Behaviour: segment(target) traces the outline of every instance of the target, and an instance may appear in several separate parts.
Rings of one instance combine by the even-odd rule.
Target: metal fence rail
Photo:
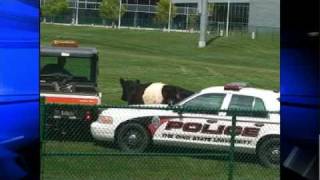
[[[41,103],[41,179],[48,179],[126,179],[130,180],[141,179],[204,179],[224,179],[228,180],[245,179],[260,179],[271,180],[279,178],[279,169],[264,167],[257,161],[255,155],[240,154],[236,151],[238,139],[240,122],[238,117],[245,116],[260,118],[264,117],[268,114],[277,114],[280,112],[272,112],[229,110],[196,108],[185,108],[177,106],[157,107],[133,106],[88,106],[47,104]],[[225,113],[232,117],[230,127],[226,132],[230,135],[225,142],[229,144],[224,151],[211,150],[204,148],[196,148],[197,144],[187,148],[182,148],[181,146],[151,145],[145,152],[124,152],[119,150],[119,145],[97,141],[91,136],[90,129],[90,124],[98,119],[99,113],[106,109],[123,110],[151,114],[147,111],[154,111],[163,110],[177,113],[180,118],[188,117],[192,114],[196,117],[200,117],[204,115],[217,115],[217,113]],[[116,114],[116,116],[124,116],[127,114]]]
[[[114,23],[119,25],[122,28],[139,28],[140,30],[151,28],[162,30],[170,29],[174,31],[177,30],[189,32],[194,32],[199,30],[200,24],[200,15],[197,7],[180,6],[176,6],[176,16],[170,20],[170,26],[167,22],[163,24],[156,21],[156,5],[148,4],[131,4],[121,3],[125,8],[126,13],[117,20],[105,19],[101,17],[99,8],[100,4],[100,1],[75,1],[71,0],[70,2],[69,10],[64,13],[54,17],[42,17],[43,22],[56,23],[75,25],[105,26],[114,28]],[[279,42],[280,29],[276,27],[272,27],[254,26],[250,25],[248,13],[249,5],[248,3],[240,3],[232,4],[231,7],[230,14],[228,14],[227,7],[228,7],[226,3],[215,3],[213,11],[208,14],[209,21],[208,30],[211,34],[215,34],[217,36],[239,36],[253,39],[266,37]]]
[[[256,40],[268,40],[274,42],[279,42],[280,37],[280,33],[279,28],[264,27],[254,26],[248,26],[247,24],[239,23],[234,23],[230,22],[229,27],[228,36],[231,37]],[[46,23],[53,24],[63,25],[67,25],[95,27],[101,27],[112,28],[112,20],[104,20],[97,16],[99,15],[94,13],[86,14],[82,14],[80,13],[78,25],[72,24],[73,20],[71,14],[67,14],[62,16],[52,17],[46,18]],[[121,29],[149,30],[162,31],[168,31],[168,29],[159,23],[155,22],[153,18],[133,18],[133,16],[124,16],[121,21]],[[190,20],[181,21],[181,19],[177,19],[172,21],[171,26],[171,31],[176,32],[199,33],[199,21],[190,22]],[[215,37],[222,37],[226,36],[226,22],[214,22],[210,21],[207,28],[209,34]]]

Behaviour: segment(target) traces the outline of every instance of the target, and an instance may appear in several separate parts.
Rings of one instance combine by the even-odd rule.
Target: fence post
[[[228,180],[233,180],[234,170],[234,151],[235,135],[236,119],[236,115],[233,115],[232,118],[231,135],[230,141],[229,158],[229,167]]]
[[[122,10],[122,0],[119,0],[119,7],[118,20],[118,29],[122,28],[121,27],[121,18],[122,14],[121,16]]]
[[[76,3],[76,9],[75,20],[75,24],[78,25],[79,19],[78,21],[79,15],[79,0],[77,0]]]
[[[168,32],[170,32],[171,28],[171,14],[172,4],[171,0],[169,0],[169,6],[168,19]]]
[[[228,0],[227,5],[227,11],[226,26],[226,37],[230,36],[229,35],[229,21],[230,7],[230,1]]]
[[[40,170],[40,179],[45,179],[43,178],[44,164],[44,160],[43,160],[45,153],[45,133],[44,127],[45,128],[46,110],[45,103],[45,98],[41,98],[40,101],[40,162],[41,165]]]
[[[201,4],[201,9],[200,7],[201,12],[200,23],[200,35],[198,43],[198,47],[200,48],[204,48],[206,46],[206,42],[207,38],[206,39],[207,32],[208,16],[208,10],[207,8],[208,4],[208,0],[202,0],[200,4]]]

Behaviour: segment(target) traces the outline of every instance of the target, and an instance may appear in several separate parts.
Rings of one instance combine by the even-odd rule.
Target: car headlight
[[[106,116],[100,115],[98,119],[98,123],[99,122],[103,124],[112,124],[113,122],[113,118],[110,116]]]

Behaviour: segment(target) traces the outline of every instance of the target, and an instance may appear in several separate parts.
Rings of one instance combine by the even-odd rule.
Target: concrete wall
[[[252,0],[250,1],[249,14],[249,26],[264,26],[268,27],[279,28],[280,26],[280,0]]]

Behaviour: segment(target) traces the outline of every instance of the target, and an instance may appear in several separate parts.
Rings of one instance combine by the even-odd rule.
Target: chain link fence
[[[280,42],[280,28],[274,27],[259,26],[255,26],[249,25],[247,21],[241,21],[237,22],[231,21],[228,24],[225,19],[209,19],[208,25],[207,27],[208,33],[216,37],[220,37],[231,36],[243,38],[248,39],[256,39],[269,40],[277,42]],[[42,22],[47,23],[53,23],[70,25],[81,26],[91,26],[111,28],[115,28],[116,25],[118,25],[118,20],[104,19],[100,17],[99,11],[95,10],[79,9],[79,13],[77,23],[74,17],[74,12],[70,10],[60,15],[53,17],[42,17]],[[161,24],[155,20],[155,13],[131,12],[126,12],[121,18],[121,28],[124,29],[151,30],[168,31],[168,24]],[[171,20],[170,31],[197,33],[199,32],[200,24],[200,15],[195,13],[186,15],[182,14],[179,14]]]
[[[182,180],[190,179],[205,180],[209,179],[230,180],[272,180],[279,179],[279,169],[277,164],[279,160],[279,136],[274,133],[279,131],[279,123],[268,122],[268,117],[279,114],[279,112],[246,111],[234,110],[222,110],[185,108],[174,106],[89,106],[41,104],[41,179],[82,179],[143,180]],[[266,138],[260,137],[264,133]]]

